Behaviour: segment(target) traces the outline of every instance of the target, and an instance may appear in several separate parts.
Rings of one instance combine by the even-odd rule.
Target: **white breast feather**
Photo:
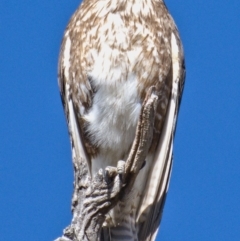
[[[94,81],[94,70],[92,74],[94,84],[97,89],[97,91],[93,98],[93,104],[91,110],[83,117],[89,124],[87,130],[90,135],[90,140],[99,147],[100,151],[99,155],[97,156],[97,160],[93,160],[93,173],[101,168],[104,168],[109,165],[116,166],[117,161],[125,155],[131,145],[135,135],[136,127],[141,108],[141,104],[137,89],[137,80],[135,75],[129,75],[126,82],[113,81],[109,83],[106,82],[95,85],[97,81]],[[99,74],[98,69],[95,73]],[[116,71],[117,75],[118,71]]]

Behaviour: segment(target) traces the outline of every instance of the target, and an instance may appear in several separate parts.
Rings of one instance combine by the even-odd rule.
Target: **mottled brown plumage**
[[[122,232],[129,233],[132,229],[132,234],[126,240],[153,240],[159,223],[170,174],[172,158],[172,142],[175,126],[185,76],[183,53],[178,31],[162,0],[85,0],[76,11],[72,17],[65,32],[62,44],[59,62],[59,84],[70,133],[73,150],[73,154],[87,157],[89,169],[92,175],[100,168],[104,168],[109,165],[116,166],[117,161],[126,158],[131,147],[142,102],[149,87],[155,85],[161,94],[156,116],[153,141],[147,159],[147,163],[137,179],[132,192],[126,200],[121,200],[118,205],[106,219],[105,226],[112,230],[111,240],[125,240],[117,230],[122,227],[131,226],[130,230],[126,229]],[[77,122],[77,130],[73,126],[73,121]],[[70,107],[74,111],[71,115]],[[159,169],[159,173],[155,172]]]

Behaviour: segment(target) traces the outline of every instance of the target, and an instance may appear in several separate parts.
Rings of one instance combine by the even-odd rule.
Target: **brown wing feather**
[[[66,29],[62,42],[59,59],[58,72],[58,81],[63,105],[68,124],[69,133],[71,140],[73,146],[76,141],[73,137],[73,132],[70,125],[70,118],[75,118],[75,121],[78,128],[79,135],[81,135],[81,143],[84,147],[88,160],[97,153],[97,148],[90,143],[88,136],[85,130],[87,124],[82,116],[87,113],[89,109],[92,105],[92,101],[94,93],[94,86],[91,85],[91,78],[87,74],[87,65],[89,65],[92,60],[86,60],[85,52],[87,44],[85,40],[88,24],[82,25],[84,24],[78,20],[86,14],[82,11],[84,4],[78,8],[72,17]],[[70,101],[72,101],[74,114],[70,117],[69,106]],[[89,169],[92,163],[89,161]]]
[[[172,38],[175,38],[175,46],[172,46],[172,51],[176,51],[172,55],[172,74],[170,75],[172,79],[172,89],[168,106],[167,113],[164,120],[163,129],[161,130],[160,139],[154,159],[154,164],[150,172],[146,189],[147,190],[141,204],[143,206],[139,210],[138,218],[139,224],[139,241],[154,241],[156,237],[160,222],[168,188],[172,165],[173,140],[175,131],[178,112],[184,84],[185,74],[185,70],[182,46],[176,29],[173,34]],[[140,221],[144,219],[144,223]],[[156,175],[159,178],[156,180]],[[144,215],[144,218],[140,217]]]

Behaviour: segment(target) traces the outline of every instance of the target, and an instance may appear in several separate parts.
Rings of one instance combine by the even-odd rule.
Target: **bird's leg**
[[[106,167],[106,170],[100,169],[91,179],[86,167],[86,160],[78,159],[73,159],[73,162],[76,164],[74,169],[76,178],[74,187],[77,200],[73,208],[73,215],[72,224],[64,232],[64,236],[54,241],[92,241],[101,240],[100,235],[107,213],[123,198],[129,193],[140,170],[143,166],[152,140],[153,130],[153,126],[158,96],[154,87],[149,89],[149,90],[143,103],[141,113],[139,119],[135,137],[131,150],[126,162],[119,160],[116,167]]]

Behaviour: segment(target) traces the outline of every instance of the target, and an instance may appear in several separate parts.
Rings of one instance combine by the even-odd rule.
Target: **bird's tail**
[[[137,232],[135,222],[135,220],[131,219],[131,220],[121,223],[122,224],[115,227],[105,227],[102,229],[102,233],[100,241],[138,241]]]

